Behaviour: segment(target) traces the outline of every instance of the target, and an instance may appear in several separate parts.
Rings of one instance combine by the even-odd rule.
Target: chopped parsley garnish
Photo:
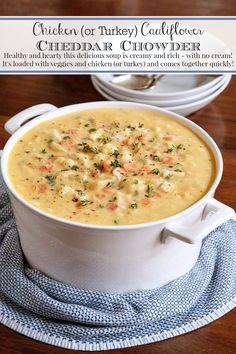
[[[91,128],[90,130],[89,128],[89,133],[96,132],[97,129],[95,128]]]
[[[106,187],[110,187],[113,186],[114,182],[111,181],[107,183]]]
[[[158,175],[160,172],[158,168],[154,168],[151,172],[154,174]]]
[[[138,208],[138,204],[137,203],[133,203],[129,206],[133,209],[137,209]]]
[[[114,158],[117,158],[120,154],[118,150],[113,150],[115,151],[111,154],[116,157]]]
[[[88,144],[89,143],[83,142],[77,145],[81,146],[84,152],[92,152],[96,154],[97,152],[98,154],[98,151],[96,147],[93,147]]]
[[[175,147],[178,149],[184,149],[184,145],[182,144],[180,144]]]
[[[115,196],[109,200],[109,202],[113,202],[117,200],[117,197]]]
[[[88,200],[81,200],[80,203],[80,205],[85,206],[89,204],[91,202]]]
[[[78,145],[82,147],[82,148],[85,152],[90,151],[90,145],[85,142],[79,144]]]
[[[63,138],[64,140],[71,139],[71,137],[69,136],[64,136]]]
[[[119,167],[121,167],[121,165],[117,159],[116,159],[112,161],[111,161],[110,165],[116,168]]]
[[[128,125],[128,128],[132,131],[136,130],[134,129],[136,128],[130,125]]]
[[[153,155],[153,160],[159,162],[161,161],[159,156],[157,155]]]
[[[119,222],[116,220],[114,220],[114,223],[117,224]]]
[[[176,169],[173,171],[178,172],[184,172],[180,169]]]
[[[97,141],[102,143],[105,144],[111,141],[112,140],[108,137],[103,136],[99,138],[98,137]]]
[[[82,196],[83,194],[84,196],[84,192],[81,190],[76,190],[77,193]]]
[[[169,148],[165,151],[163,152],[165,153],[169,153],[173,152],[173,148]]]
[[[148,184],[147,186],[146,193],[148,193],[144,195],[147,197],[150,197],[153,191],[154,191],[153,187]]]
[[[140,143],[138,142],[133,142],[132,145],[132,149],[135,150],[139,149],[140,145]]]
[[[46,149],[43,149],[41,152],[41,153],[46,154],[46,152],[47,154]]]
[[[94,163],[95,168],[101,171],[103,170],[103,165],[102,164]]]
[[[99,208],[104,208],[104,205],[100,204],[99,203]]]
[[[83,126],[85,127],[89,127],[89,124],[88,123]]]
[[[167,180],[168,180],[173,176],[171,173],[169,174],[164,178]]]
[[[71,171],[72,170],[76,171],[80,169],[79,168],[77,165],[72,165],[71,167]]]
[[[138,127],[141,128],[145,125],[143,123],[139,123]]]
[[[46,175],[45,178],[46,178],[49,185],[54,186],[56,182],[55,181],[55,177],[52,175]]]
[[[51,144],[53,141],[53,139],[49,139],[48,142],[48,144]]]
[[[30,151],[25,151],[26,154],[30,153]]]

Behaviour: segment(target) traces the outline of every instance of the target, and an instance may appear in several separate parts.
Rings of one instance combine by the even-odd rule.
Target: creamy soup
[[[83,223],[87,223],[107,225],[123,225],[141,223],[157,220],[170,216],[186,209],[200,199],[209,190],[215,175],[215,162],[211,152],[205,143],[193,132],[183,125],[168,118],[160,113],[137,109],[104,108],[100,109],[87,110],[71,114],[41,123],[29,131],[17,142],[12,150],[9,160],[8,170],[11,181],[17,193],[35,207],[55,216]]]

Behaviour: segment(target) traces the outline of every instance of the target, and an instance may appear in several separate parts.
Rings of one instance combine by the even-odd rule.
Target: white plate
[[[178,105],[187,104],[203,98],[209,95],[214,92],[223,85],[226,80],[227,80],[227,75],[223,75],[220,81],[219,81],[213,86],[208,89],[195,95],[193,95],[187,96],[178,100],[170,100],[166,101],[158,100],[149,100],[148,98],[144,99],[135,98],[127,96],[128,95],[119,94],[111,90],[102,83],[94,75],[93,78],[94,82],[106,93],[116,99],[119,100],[125,101],[130,100],[134,102],[148,104],[152,104],[161,107],[170,106],[174,106]]]
[[[162,107],[168,110],[184,116],[187,116],[202,108],[214,100],[228,85],[231,79],[231,75],[227,75],[227,78],[223,85],[217,90],[215,92],[204,98],[195,102],[190,103],[185,105],[172,106],[168,106]],[[105,92],[104,91],[94,80],[93,76],[91,79],[94,86],[97,91],[104,97],[111,101],[120,101]],[[153,106],[157,106],[156,104],[152,103]],[[148,104],[150,104],[151,106],[150,100]]]
[[[222,79],[222,75],[218,76],[210,75],[201,75],[197,74],[193,75],[188,74],[182,75],[181,74],[177,75],[168,74],[161,77],[157,85],[151,88],[144,90],[140,91],[130,90],[114,84],[111,81],[113,74],[98,74],[94,76],[104,85],[112,91],[121,94],[126,95],[130,97],[142,99],[167,100],[175,100],[186,97],[186,95],[193,95],[204,91],[215,85],[219,81]]]

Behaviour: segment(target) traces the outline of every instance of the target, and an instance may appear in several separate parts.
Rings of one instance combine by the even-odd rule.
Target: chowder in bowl
[[[219,149],[206,132],[188,119],[158,108],[141,104],[122,102],[94,102],[58,108],[47,104],[32,107],[18,114],[6,123],[5,129],[12,134],[4,149],[1,162],[3,177],[9,190],[23,251],[30,266],[57,280],[85,289],[118,293],[153,288],[165,284],[189,271],[197,260],[203,238],[213,229],[234,215],[234,211],[212,197],[221,178],[223,165]]]

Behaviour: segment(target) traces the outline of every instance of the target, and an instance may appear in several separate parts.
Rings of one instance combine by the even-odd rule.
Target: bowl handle
[[[33,106],[22,111],[11,118],[11,119],[6,122],[4,127],[7,132],[12,135],[15,131],[21,127],[24,123],[40,115],[51,111],[57,109],[57,107],[51,104],[44,103],[46,104],[41,104]]]
[[[202,214],[201,220],[194,225],[188,226],[181,225],[177,223],[171,223],[167,225],[164,229],[162,233],[162,243],[169,237],[173,237],[184,242],[191,244],[197,243],[202,241],[209,233],[222,224],[233,217],[235,214],[234,210],[228,206],[220,202],[213,198],[211,198],[205,207]]]

